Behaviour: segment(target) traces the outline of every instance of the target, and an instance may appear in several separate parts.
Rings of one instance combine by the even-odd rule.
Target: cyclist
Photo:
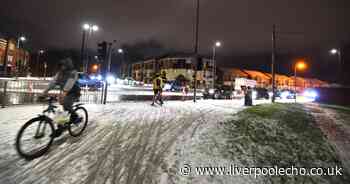
[[[56,74],[53,79],[48,86],[44,91],[42,96],[46,96],[47,95],[49,91],[57,86],[59,86],[62,93],[60,93],[59,99],[59,103],[62,105],[64,110],[71,114],[70,118],[70,122],[74,123],[78,123],[79,121],[78,115],[73,111],[73,103],[79,99],[80,95],[80,88],[77,82],[78,78],[78,74],[76,70],[74,68],[72,60],[69,58],[65,58],[59,62],[59,70]],[[65,126],[59,122],[58,123],[58,127],[56,133],[55,131],[55,136],[57,136],[61,135]]]

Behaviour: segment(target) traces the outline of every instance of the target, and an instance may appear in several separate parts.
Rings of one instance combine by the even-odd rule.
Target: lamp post
[[[37,58],[36,66],[36,70],[38,74],[39,77],[40,71],[40,56],[44,54],[45,51],[41,49],[38,51]],[[44,69],[46,70],[45,66],[44,64]],[[45,71],[44,72],[45,75]]]
[[[123,49],[119,48],[117,51],[119,55],[120,53],[121,61],[120,74],[121,76],[119,77],[123,78],[124,76],[124,62],[123,53],[124,53]]]
[[[24,36],[20,36],[19,38],[18,36],[17,43],[17,48],[21,47],[20,46],[20,42],[22,42],[26,41],[26,38]]]
[[[342,54],[341,49],[338,49],[334,48],[330,50],[330,52],[332,55],[336,55],[338,56],[339,70],[338,78],[339,82],[342,82]]]
[[[193,97],[193,102],[196,102],[196,98],[197,80],[197,73],[198,59],[199,61],[198,54],[198,48],[199,30],[199,17],[200,1],[198,0],[196,0],[196,14],[195,31],[195,42],[194,47],[195,65],[194,69],[195,68],[193,77],[194,81],[194,89],[193,93],[194,99]]]
[[[16,55],[16,59],[15,63],[16,63],[15,65],[16,69],[15,74],[17,79],[18,69],[18,68],[22,65],[17,62],[19,61],[17,57],[20,56],[17,54],[21,51],[19,50],[20,48],[20,42],[22,42],[26,41],[26,37],[24,36],[19,36],[17,40],[17,50],[15,54]]]
[[[216,49],[217,47],[221,47],[221,43],[220,41],[216,41],[214,45],[213,46],[213,53],[212,57],[213,67],[213,78],[212,87],[214,90],[215,86],[216,72],[216,63],[215,59],[216,53]]]
[[[306,65],[304,61],[299,61],[295,64],[294,69],[294,83],[295,99],[295,103],[297,102],[296,97],[297,99],[297,72],[298,68],[300,70],[302,70],[306,68]]]
[[[85,50],[89,49],[88,48],[88,37],[92,35],[92,33],[98,31],[99,29],[100,28],[96,25],[93,25],[89,24],[85,23],[87,24],[83,24],[82,42],[81,51],[81,63],[83,63],[83,71],[86,72],[87,72],[88,68],[88,53],[87,53],[85,58]]]

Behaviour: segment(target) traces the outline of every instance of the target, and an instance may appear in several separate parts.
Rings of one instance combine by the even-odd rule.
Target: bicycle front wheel
[[[24,158],[30,160],[41,156],[47,152],[53,141],[54,126],[50,118],[44,116],[40,116],[32,119],[25,123],[22,127],[18,133],[16,140],[16,149],[19,155]]]
[[[69,123],[69,127],[68,129],[71,136],[76,137],[81,135],[85,129],[87,125],[88,119],[88,115],[87,110],[83,107],[80,106],[80,107],[75,108],[74,111],[78,117],[72,120],[74,121]]]

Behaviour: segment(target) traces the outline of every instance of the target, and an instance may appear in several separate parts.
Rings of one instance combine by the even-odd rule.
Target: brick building
[[[12,75],[16,75],[14,74],[20,75],[24,75],[27,71],[30,58],[30,53],[27,51],[21,48],[17,48],[16,44],[16,40],[12,39],[10,39],[8,43],[7,40],[3,39],[0,38],[0,74],[2,74],[4,70],[5,57],[7,42],[8,44],[8,48],[7,61],[7,65],[6,70],[7,68],[7,74]]]

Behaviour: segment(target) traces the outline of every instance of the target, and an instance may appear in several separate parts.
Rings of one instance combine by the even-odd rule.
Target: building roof
[[[244,77],[248,77],[249,75],[240,69],[238,68],[220,68],[221,71],[224,71],[222,72],[226,74],[228,73],[232,74],[236,76]]]
[[[258,77],[263,79],[270,80],[270,77],[269,77],[265,74],[263,72],[252,70],[242,70],[250,76],[253,77]]]

